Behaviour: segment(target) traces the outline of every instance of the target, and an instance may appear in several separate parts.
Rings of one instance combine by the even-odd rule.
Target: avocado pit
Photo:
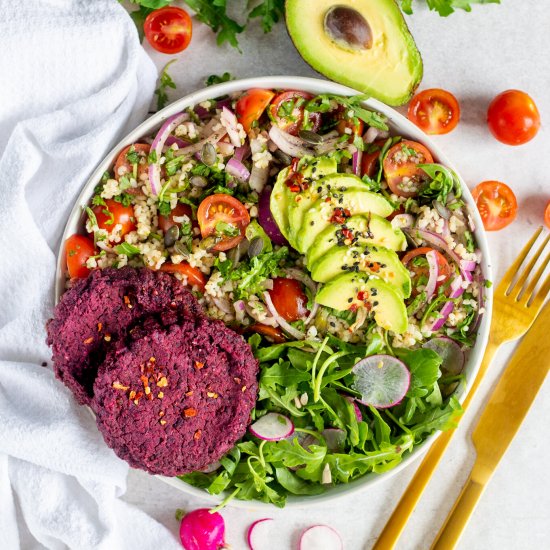
[[[331,40],[344,49],[359,50],[367,50],[371,48],[373,43],[373,36],[371,28],[367,20],[356,9],[340,5],[331,7],[326,13],[324,20],[324,28],[325,32]]]

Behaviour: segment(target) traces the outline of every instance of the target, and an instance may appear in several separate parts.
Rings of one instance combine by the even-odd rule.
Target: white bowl
[[[253,88],[295,89],[317,94],[355,95],[360,93],[352,89],[332,82],[310,78],[287,76],[272,76],[232,81],[209,87],[180,99],[152,116],[121,140],[99,165],[84,187],[73,208],[63,235],[58,256],[55,296],[57,303],[65,287],[65,272],[63,244],[68,237],[82,229],[84,221],[84,207],[88,205],[94,189],[104,172],[112,167],[120,150],[126,146],[154,133],[166,118],[208,99]],[[440,432],[436,432],[429,437],[395,468],[383,474],[368,474],[348,484],[342,484],[330,488],[323,494],[315,496],[288,496],[286,507],[300,507],[320,503],[324,504],[366,489],[376,483],[389,478],[408,466],[423,454],[435,440]],[[454,166],[437,144],[421,130],[398,112],[377,100],[369,99],[364,104],[371,109],[383,113],[387,118],[391,131],[423,143],[430,150],[437,161],[457,172]],[[459,398],[461,402],[469,390],[478,371],[488,339],[492,309],[492,289],[487,289],[485,293],[485,313],[482,317],[475,345],[469,354],[465,369],[466,385]],[[465,183],[461,180],[464,202],[469,206],[476,226],[475,237],[483,255],[482,268],[485,278],[492,281],[492,275],[487,241],[482,222],[472,197]],[[210,495],[205,491],[191,486],[178,479],[158,476],[163,481],[189,494],[219,503],[224,495]],[[234,498],[229,505],[247,508],[273,507],[273,505],[255,501],[241,501]]]

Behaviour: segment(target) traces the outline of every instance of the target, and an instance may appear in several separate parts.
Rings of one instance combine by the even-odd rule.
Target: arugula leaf
[[[234,79],[230,73],[229,72],[225,72],[221,75],[217,75],[213,74],[208,76],[205,81],[205,82],[206,87],[225,82],[227,82]]]
[[[173,64],[177,59],[173,59],[166,64],[163,68],[160,74],[159,79],[159,83],[157,89],[153,92],[157,97],[157,110],[160,110],[165,107],[168,102],[167,88],[176,89],[176,85],[171,77],[168,72],[169,66]],[[152,161],[152,162],[156,162],[156,158]],[[149,161],[151,164],[151,159]]]
[[[397,357],[403,361],[411,372],[411,382],[407,395],[412,396],[419,396],[418,389],[430,390],[441,376],[440,369],[442,361],[441,357],[434,351],[430,349],[422,348],[415,350],[396,348],[395,351]],[[424,395],[428,392],[424,391],[419,393]]]
[[[218,33],[217,38],[217,44],[221,45],[225,42],[238,49],[238,44],[237,35],[243,32],[244,26],[239,25],[236,21],[227,16],[226,9],[226,0],[185,0],[186,4],[195,11],[197,19],[211,27],[214,32]]]
[[[248,15],[248,19],[257,18],[257,17],[261,18],[262,27],[265,33],[270,32],[275,24],[284,16],[285,2],[284,0],[263,0],[260,4],[253,8]]]
[[[141,253],[139,249],[139,248],[136,247],[127,242],[123,242],[123,243],[116,245],[114,248],[117,254],[121,254],[126,255],[130,257],[137,255]]]
[[[444,206],[447,202],[447,198],[450,193],[454,193],[455,198],[460,198],[461,194],[461,187],[460,182],[456,173],[450,169],[437,163],[431,164],[421,164],[417,165],[433,180],[419,192],[419,196],[440,201]]]
[[[278,483],[290,493],[298,495],[317,495],[326,491],[323,486],[316,484],[310,483],[300,478],[289,469],[281,467],[275,467],[275,473]]]
[[[500,0],[425,0],[430,10],[437,11],[439,15],[445,17],[455,12],[455,9],[461,9],[470,13],[472,4],[500,4]],[[403,12],[409,15],[413,13],[412,4],[413,0],[401,0],[401,8]]]

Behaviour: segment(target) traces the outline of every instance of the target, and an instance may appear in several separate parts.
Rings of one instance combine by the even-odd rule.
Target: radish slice
[[[387,355],[375,355],[360,360],[354,367],[352,371],[355,376],[354,388],[362,394],[359,402],[379,408],[387,408],[399,404],[406,394],[410,384],[410,373],[405,364],[397,358]]]
[[[343,452],[344,446],[346,439],[346,433],[342,429],[336,428],[328,428],[321,432],[326,441],[328,450],[332,452]]]
[[[180,540],[185,550],[219,550],[225,546],[224,538],[225,532],[225,526],[223,518],[218,512],[211,513],[209,509],[199,509],[191,511],[183,517],[180,527]]]
[[[284,439],[290,436],[294,431],[294,426],[289,418],[278,413],[270,412],[265,415],[255,422],[249,427],[250,432],[259,439],[270,441],[276,441]]]
[[[242,145],[237,125],[238,123],[237,119],[234,113],[224,106],[221,113],[220,118],[220,122],[226,129],[232,144],[236,147],[241,147]]]
[[[240,161],[233,157],[227,162],[226,166],[226,170],[229,174],[233,176],[242,182],[247,182],[250,177],[250,172]]]
[[[360,177],[361,175],[361,166],[363,153],[361,150],[357,150],[354,154],[353,152],[352,161],[352,169],[354,174]]]
[[[295,137],[283,131],[275,125],[272,125],[269,131],[269,137],[281,151],[291,156],[300,158],[306,156],[311,156],[315,154],[313,150],[304,146],[304,142],[300,140],[300,144],[297,142]]]
[[[273,521],[273,518],[263,518],[252,523],[248,530],[247,535],[247,540],[250,550],[258,550],[262,545],[266,548],[270,548],[271,543],[267,544],[261,544],[271,540],[269,536],[269,530],[265,527],[272,527],[269,525],[265,525],[269,522]]]
[[[443,306],[439,313],[439,317],[435,321],[429,329],[434,332],[442,328],[451,312],[453,311],[455,305],[453,301],[449,301]],[[464,290],[462,287],[463,280],[460,276],[456,276],[451,283],[450,287],[450,291],[449,298],[458,298],[463,294]]]
[[[423,348],[430,349],[436,352],[442,359],[441,369],[446,373],[452,375],[457,375],[461,373],[463,369],[465,361],[465,356],[459,344],[450,338],[444,336],[442,337],[434,338],[423,345]]]
[[[158,194],[161,188],[161,183],[160,179],[161,175],[161,168],[160,161],[164,146],[166,141],[172,132],[184,121],[189,119],[189,113],[180,113],[167,118],[152,142],[150,151],[156,153],[156,162],[149,165],[149,170],[148,174],[152,193],[155,197]]]
[[[429,279],[426,285],[425,289],[426,295],[426,299],[429,301],[433,295],[436,289],[439,275],[439,270],[437,257],[435,249],[430,251],[426,253],[426,256],[429,267]]]
[[[343,550],[343,543],[339,534],[332,528],[326,525],[315,525],[305,530],[300,538],[299,549],[302,550]]]

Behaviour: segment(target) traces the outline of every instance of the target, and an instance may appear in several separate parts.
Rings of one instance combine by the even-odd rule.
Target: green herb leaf
[[[226,72],[221,75],[217,75],[213,74],[208,76],[205,81],[205,85],[208,87],[217,84],[227,82],[234,79],[230,73]]]
[[[139,249],[139,248],[136,247],[127,242],[123,242],[115,246],[114,248],[117,254],[122,254],[127,256],[130,257],[137,255],[141,253]]]
[[[157,97],[157,110],[160,110],[165,107],[168,102],[168,98],[167,89],[170,88],[175,89],[176,85],[171,77],[168,72],[168,68],[177,60],[173,59],[166,64],[163,68],[160,74],[158,86],[154,93]]]

